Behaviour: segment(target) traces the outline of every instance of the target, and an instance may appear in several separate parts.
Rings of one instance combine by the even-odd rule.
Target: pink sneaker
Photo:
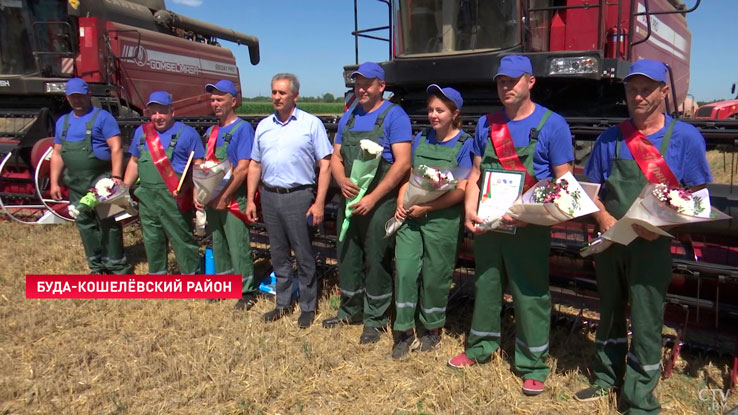
[[[530,396],[535,396],[541,394],[544,390],[544,383],[533,379],[525,379],[523,385],[522,390],[525,395]]]
[[[463,352],[453,357],[448,361],[448,365],[455,368],[461,368],[476,365],[474,364],[478,363],[468,358],[464,351]]]

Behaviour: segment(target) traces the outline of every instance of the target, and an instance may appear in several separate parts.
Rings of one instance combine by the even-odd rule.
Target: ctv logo
[[[698,397],[700,401],[709,403],[708,408],[715,413],[727,415],[738,415],[738,407],[734,408],[728,412],[724,412],[730,393],[730,389],[725,392],[721,389],[715,388],[703,388],[698,393]]]

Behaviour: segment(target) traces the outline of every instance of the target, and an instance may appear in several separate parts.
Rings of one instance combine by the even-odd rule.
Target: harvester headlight
[[[45,83],[45,89],[46,93],[64,93],[65,91],[66,86],[66,82],[49,82]]]
[[[549,75],[563,75],[586,74],[594,74],[599,73],[599,63],[597,57],[562,57],[560,58],[556,58],[551,60],[549,68]]]

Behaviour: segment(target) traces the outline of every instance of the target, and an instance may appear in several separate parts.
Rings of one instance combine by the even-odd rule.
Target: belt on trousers
[[[313,185],[299,185],[295,187],[291,188],[272,187],[262,184],[262,188],[267,191],[280,194],[286,194],[304,189],[313,188]]]

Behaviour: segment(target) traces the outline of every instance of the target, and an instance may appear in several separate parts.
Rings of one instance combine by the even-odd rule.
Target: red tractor
[[[174,105],[178,116],[205,116],[211,113],[203,85],[222,79],[229,79],[239,85],[239,71],[232,53],[218,44],[218,38],[248,45],[252,65],[259,63],[259,40],[255,37],[166,11],[164,0],[76,0],[72,1],[50,0],[41,2],[18,0],[4,2],[0,10],[0,208],[10,218],[25,223],[52,223],[67,219],[66,202],[55,202],[47,195],[50,148],[54,119],[70,110],[63,94],[66,80],[76,76],[87,80],[93,95],[93,103],[119,117],[122,129],[139,122],[136,118],[144,115],[145,102],[151,91],[165,89],[173,93]]]
[[[695,119],[712,120],[738,120],[738,95],[736,99],[713,102],[702,106],[697,109],[695,115]],[[736,90],[736,86],[734,83],[731,89],[731,94],[735,94]]]

